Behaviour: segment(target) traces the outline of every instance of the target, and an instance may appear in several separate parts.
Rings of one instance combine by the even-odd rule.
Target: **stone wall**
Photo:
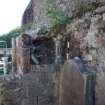
[[[105,31],[104,33],[105,27],[104,6],[98,8],[93,12],[95,13],[88,12],[90,13],[83,14],[85,15],[80,18],[77,18],[73,19],[71,23],[67,25],[66,30],[67,34],[70,35],[71,39],[70,40],[71,45],[72,43],[76,43],[72,45],[69,47],[74,49],[72,50],[71,48],[71,54],[74,54],[75,52],[75,56],[77,56],[80,55],[81,59],[88,65],[92,67],[98,72],[102,71],[103,72],[104,72],[104,68],[105,57],[104,51],[105,52],[104,44],[105,40],[104,42],[105,36],[104,38]],[[76,52],[80,53],[77,55]],[[75,47],[72,47],[73,46]]]
[[[10,82],[6,81],[0,81],[0,105],[22,105],[22,101],[24,98],[24,90],[23,86],[22,81],[17,80],[15,81],[8,81]]]
[[[23,75],[21,79],[18,80],[16,79],[5,81],[0,81],[0,105],[57,105],[58,101],[59,89],[59,72],[60,68],[55,66],[54,64],[52,65],[32,65],[31,68],[31,72]]]
[[[22,26],[24,26],[31,23],[32,25],[33,19],[33,2],[31,0],[26,9],[26,11],[25,9],[22,19],[23,17],[22,22]]]
[[[39,26],[47,23],[47,19],[45,15],[44,14],[44,7],[43,0],[31,0],[23,15],[22,21],[22,25],[24,26],[28,24],[30,25],[32,29],[36,28],[37,27],[41,27]]]
[[[23,75],[22,78],[23,79],[18,80],[0,81],[0,105],[25,105],[73,105],[71,104],[76,105],[104,105],[105,101],[105,91],[104,93],[105,86],[104,84],[105,78],[104,74],[96,73],[96,79],[95,77],[95,73],[93,69],[87,66],[79,59],[74,59],[66,62],[64,66],[56,64],[58,65],[53,64],[49,65],[32,65],[31,68],[31,72]]]
[[[58,0],[59,4],[58,5],[60,8],[63,14],[71,18],[79,15],[80,14],[85,14],[83,13],[94,9],[98,7],[98,5],[104,5],[105,3],[105,1],[103,0]],[[47,23],[47,19],[45,15],[44,14],[44,1],[42,0],[31,0],[29,4],[24,13],[22,21],[23,25],[28,24],[30,22],[32,23],[32,27],[36,27],[39,24],[45,24]]]
[[[96,74],[95,93],[95,99],[94,101],[96,105],[104,105],[105,103],[105,96],[104,92],[105,88],[104,84],[105,76],[104,77],[105,73],[105,0],[59,0],[59,5],[63,14],[69,17],[70,18],[66,28],[62,34],[63,38],[67,37],[70,44],[69,51],[70,58],[73,58],[78,56],[86,66],[95,70]],[[32,23],[31,28],[34,28],[40,24],[44,24],[43,21],[46,22],[47,20],[47,18],[43,16],[43,12],[42,14],[43,8],[43,4],[42,0],[31,0],[31,2],[29,2],[33,4],[33,6],[29,5],[31,6],[28,7],[32,9],[32,14],[31,12],[29,16],[30,17],[32,17]],[[56,92],[57,100],[59,100],[59,89],[59,85],[56,88]],[[26,22],[27,24],[29,21],[27,15],[25,15],[30,13],[28,13],[25,12],[24,17],[26,16],[27,17]],[[54,82],[57,84],[59,84],[59,72],[58,71],[58,76],[57,81]],[[76,82],[77,84],[74,83],[75,87],[80,85]],[[30,34],[31,33],[34,33],[35,36],[35,29],[34,32],[31,30]],[[83,81],[82,79],[81,85],[83,86]],[[66,42],[65,42],[66,44],[68,43]],[[70,74],[66,75],[69,76],[69,75]],[[68,94],[70,95],[68,91]],[[66,80],[65,83],[67,82]],[[72,90],[67,90],[70,91]],[[24,22],[24,18],[23,19]]]
[[[101,6],[92,12],[85,13],[84,16],[76,18],[73,19],[71,23],[67,25],[66,30],[68,36],[69,34],[71,38],[70,41],[71,45],[70,46],[70,51],[71,57],[79,56],[88,67],[93,68],[96,72],[97,73],[96,80],[95,91],[96,97],[95,95],[96,100],[95,104],[98,105],[104,105],[105,101],[104,89],[105,89],[104,83],[105,75],[104,69],[105,70],[105,36],[105,17],[105,6]]]

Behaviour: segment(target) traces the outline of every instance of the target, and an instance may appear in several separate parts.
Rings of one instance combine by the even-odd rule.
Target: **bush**
[[[10,48],[11,48],[11,39],[16,37],[20,35],[23,31],[23,29],[21,28],[16,28],[14,29],[8,33],[6,34],[4,34],[1,36],[0,37],[1,42],[3,40],[7,42],[7,47]]]

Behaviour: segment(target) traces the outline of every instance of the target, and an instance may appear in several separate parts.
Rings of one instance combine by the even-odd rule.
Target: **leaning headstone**
[[[69,60],[65,63],[64,68],[61,74],[61,81],[62,81],[60,89],[60,99],[59,101],[61,105],[93,105],[94,101],[94,82],[95,82],[94,80],[95,74],[89,70],[89,69],[85,67],[81,61],[82,60],[76,59],[72,60]]]

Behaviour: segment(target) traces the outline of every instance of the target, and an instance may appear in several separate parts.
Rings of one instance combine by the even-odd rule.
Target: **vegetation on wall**
[[[54,1],[48,0],[44,0],[45,6],[45,14],[48,18],[50,26],[53,27],[57,28],[63,26],[65,26],[67,22],[68,18],[68,17],[63,15],[59,7],[59,5],[58,0],[52,0]]]

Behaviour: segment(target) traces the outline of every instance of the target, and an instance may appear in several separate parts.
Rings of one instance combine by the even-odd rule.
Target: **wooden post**
[[[19,60],[18,64],[18,68],[20,69],[18,69],[20,74],[22,75],[29,72],[31,70],[30,61],[30,48],[18,48],[18,62]]]
[[[16,40],[17,48],[17,64],[18,72],[21,76],[22,75],[29,72],[31,70],[30,61],[30,48],[26,47],[28,48],[23,48],[22,45],[21,39],[19,36]]]
[[[15,73],[16,73],[17,69],[17,61],[16,48],[16,39],[14,38],[12,38],[12,72]]]
[[[20,53],[20,59],[21,65],[20,63],[22,73],[25,74],[23,73],[27,73],[31,70],[30,61],[30,48],[21,48]]]
[[[17,37],[16,40],[17,54],[17,70],[20,75],[20,57],[19,52],[20,48],[19,50],[20,46],[20,37]]]

